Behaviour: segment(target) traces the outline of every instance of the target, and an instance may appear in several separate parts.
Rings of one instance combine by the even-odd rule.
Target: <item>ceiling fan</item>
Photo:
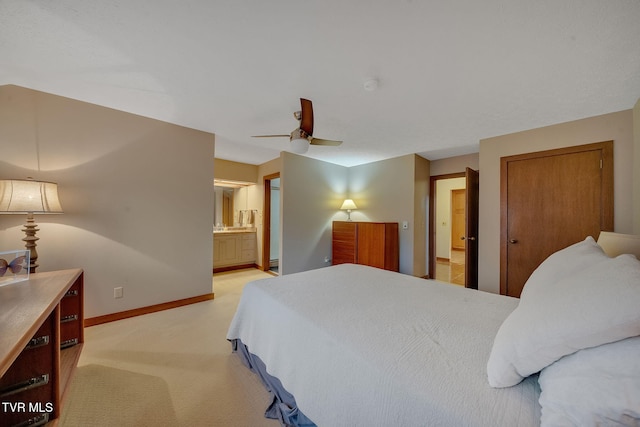
[[[337,141],[318,138],[313,137],[313,129],[314,123],[312,101],[301,98],[301,111],[294,112],[294,116],[300,123],[299,127],[294,130],[289,134],[273,135],[260,135],[252,136],[257,138],[280,137],[289,137],[293,152],[300,154],[307,153],[309,145],[314,145],[337,146],[342,144],[342,141]]]

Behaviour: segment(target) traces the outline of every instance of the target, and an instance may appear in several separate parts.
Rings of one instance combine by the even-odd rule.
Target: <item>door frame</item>
[[[435,213],[437,196],[436,192],[437,185],[437,181],[447,179],[466,177],[464,172],[456,173],[430,176],[429,210],[428,241],[428,250],[429,256],[428,258],[429,278],[435,279],[436,259],[435,220]]]
[[[466,204],[465,209],[466,213],[465,228],[466,237],[472,236],[471,241],[467,241],[465,247],[465,287],[475,289],[478,287],[477,279],[478,259],[477,251],[478,245],[478,232],[477,202],[479,197],[479,192],[477,187],[478,181],[478,172],[467,167],[464,172],[430,176],[429,211],[428,250],[429,254],[428,258],[429,276],[431,279],[435,279],[436,260],[435,245],[436,240],[435,237],[435,214],[437,195],[437,181],[446,179],[457,178],[466,178]],[[475,210],[473,204],[475,204],[476,215],[469,216],[470,210]],[[477,197],[470,197],[474,190],[478,195]],[[472,180],[470,182],[470,177],[473,173]],[[475,221],[470,227],[469,223]]]
[[[262,271],[270,271],[270,261],[271,259],[270,255],[271,233],[271,181],[280,177],[280,172],[275,173],[263,176],[264,199],[263,208],[263,225],[262,248]]]

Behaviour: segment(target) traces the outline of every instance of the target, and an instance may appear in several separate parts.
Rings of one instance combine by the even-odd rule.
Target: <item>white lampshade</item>
[[[345,199],[340,209],[343,210],[350,210],[357,209],[357,207],[356,205],[352,199]]]
[[[291,140],[292,153],[293,152],[299,154],[303,154],[307,152],[309,147],[309,142],[306,138],[302,138],[298,137]]]
[[[31,180],[0,180],[0,213],[17,214],[32,213],[36,214],[49,213],[63,213],[58,196],[57,183]]]

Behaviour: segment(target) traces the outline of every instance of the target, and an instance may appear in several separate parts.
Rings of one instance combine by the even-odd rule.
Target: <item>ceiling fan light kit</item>
[[[291,140],[291,148],[292,152],[299,154],[303,154],[307,152],[309,147],[309,141],[305,138],[296,138]]]
[[[314,123],[312,101],[301,98],[301,111],[294,112],[294,117],[299,121],[300,125],[288,135],[259,135],[253,137],[290,137],[291,151],[295,153],[302,154],[306,153],[310,145],[316,145],[337,146],[342,144],[342,141],[327,140],[313,137],[313,131]]]

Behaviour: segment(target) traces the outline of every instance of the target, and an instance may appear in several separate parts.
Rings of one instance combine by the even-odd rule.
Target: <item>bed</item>
[[[235,351],[261,378],[274,397],[265,416],[279,419],[282,425],[355,426],[510,426],[579,425],[587,418],[621,416],[622,425],[640,425],[640,369],[636,360],[640,349],[640,262],[632,255],[608,256],[591,237],[551,256],[531,275],[520,300],[360,265],[345,264],[247,283],[227,335]],[[587,382],[579,384],[590,392],[577,391],[573,382],[581,371]],[[581,408],[592,400],[608,405],[605,409]],[[640,240],[631,236],[631,251],[640,255]],[[592,375],[599,360],[604,360],[603,375]],[[621,385],[610,371],[618,369]],[[596,395],[601,388],[606,398]],[[591,367],[584,373],[584,363]]]

